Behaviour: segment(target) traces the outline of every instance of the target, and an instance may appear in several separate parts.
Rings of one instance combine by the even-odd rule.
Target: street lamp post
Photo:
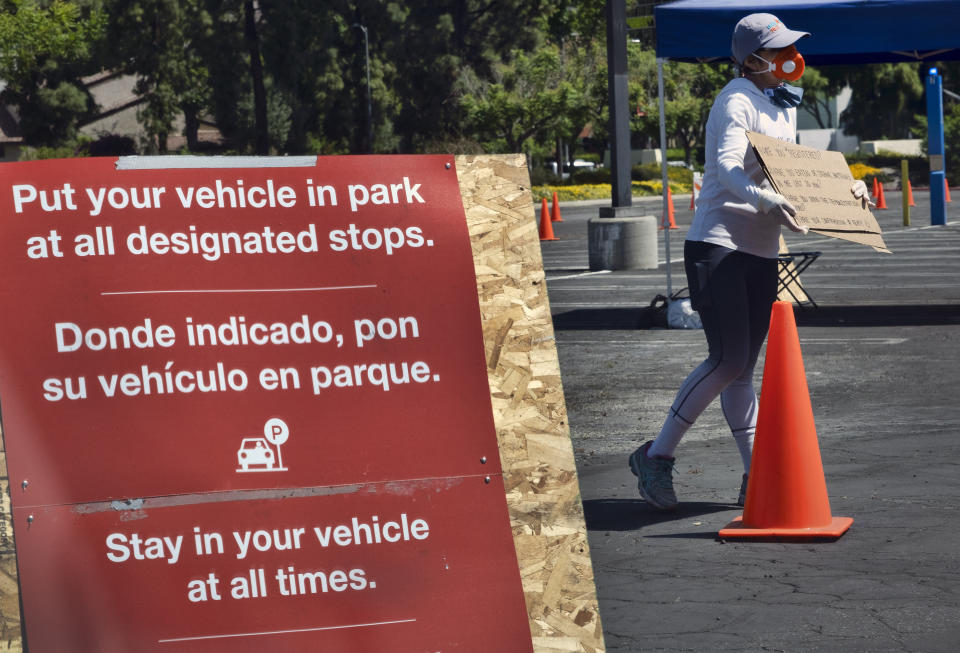
[[[657,221],[653,215],[641,215],[641,208],[633,206],[630,173],[631,151],[628,109],[629,101],[628,88],[626,4],[625,0],[606,0],[608,76],[610,114],[611,190],[611,205],[599,207],[598,217],[590,220],[588,226],[589,268],[593,270],[652,269],[658,268]]]
[[[364,39],[365,63],[365,69],[367,104],[367,114],[366,118],[367,134],[367,152],[372,154],[373,150],[372,104],[370,77],[369,52],[368,43],[368,30],[366,26],[355,22],[352,27],[360,29],[362,31]]]

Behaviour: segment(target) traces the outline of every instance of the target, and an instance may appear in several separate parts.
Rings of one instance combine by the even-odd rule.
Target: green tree
[[[405,12],[399,4],[360,0],[337,0],[319,5],[308,0],[291,0],[264,4],[261,26],[265,70],[271,80],[271,93],[286,100],[289,105],[289,129],[285,147],[291,152],[314,151],[330,153],[377,151],[386,152],[396,149],[394,122],[399,106],[391,89],[396,73],[396,63],[384,54],[385,43],[404,38],[403,24]],[[360,26],[366,27],[370,56],[370,82],[374,137],[372,147],[367,138],[367,84],[364,54],[364,36]]]
[[[668,139],[683,148],[685,161],[689,164],[695,163],[697,149],[704,145],[705,127],[715,96],[732,77],[731,67],[726,64],[692,64],[680,62],[667,62],[664,66],[664,86],[665,126]],[[654,54],[649,49],[631,53],[631,98],[636,98],[637,113],[631,118],[631,127],[634,132],[651,142],[659,143],[659,110],[658,87]]]
[[[111,0],[0,0],[5,22],[6,79],[11,80],[8,101],[18,92],[25,120],[48,132],[43,142],[58,142],[76,130],[78,110],[93,111],[79,80],[79,75],[106,69],[137,75],[136,91],[144,98],[138,116],[155,150],[164,151],[182,116],[189,149],[196,150],[199,119],[213,117],[231,152],[341,152],[367,151],[367,86],[373,113],[373,150],[380,152],[475,148],[481,138],[491,147],[517,148],[518,141],[542,151],[556,139],[572,141],[588,121],[598,127],[605,103],[603,0],[575,0],[558,4],[544,0],[427,0],[413,4],[392,0]],[[515,97],[532,97],[532,105],[523,109],[517,134],[493,130],[493,107],[479,108],[484,101],[500,102],[503,111],[519,111]],[[66,47],[25,18],[31,13],[44,16],[73,41]],[[27,44],[46,39],[44,62],[28,66],[11,60],[39,50]],[[367,80],[361,24],[369,40],[370,68]],[[26,70],[43,72],[25,81],[12,74]],[[557,88],[535,87],[548,79],[559,81]],[[468,86],[481,94],[462,103]]]
[[[919,68],[924,76],[931,66],[936,66],[942,75],[944,94],[943,101],[945,158],[946,176],[948,184],[952,178],[955,185],[960,178],[960,100],[950,94],[960,95],[960,62],[952,61],[932,64],[924,64]],[[928,135],[926,109],[924,104],[923,114],[918,117],[917,122],[922,135],[924,151],[928,151]]]
[[[440,143],[484,139],[488,137],[475,132],[475,125],[466,115],[466,107],[458,100],[467,87],[478,88],[477,80],[492,84],[504,74],[504,67],[513,67],[512,52],[521,51],[530,56],[552,38],[553,44],[559,46],[559,36],[566,35],[577,21],[571,19],[567,25],[555,24],[555,35],[548,34],[550,23],[556,16],[577,13],[568,11],[568,4],[537,0],[433,0],[419,3],[386,2],[388,16],[392,10],[398,31],[384,38],[381,48],[384,59],[394,63],[397,72],[387,85],[396,103],[395,127],[398,133],[398,147],[405,151],[437,148]],[[574,7],[584,3],[568,3]]]
[[[104,54],[104,65],[138,76],[134,91],[145,100],[138,113],[138,117],[151,141],[151,149],[167,152],[167,140],[181,114],[185,117],[185,132],[190,149],[198,148],[197,132],[200,117],[209,102],[209,74],[201,55],[203,42],[212,37],[210,17],[198,0],[109,0],[109,47]]]
[[[915,116],[922,113],[923,84],[916,64],[904,63],[888,63],[847,68],[845,77],[852,90],[851,103],[840,117],[840,124],[847,133],[855,134],[864,140],[910,138],[918,132]]]
[[[287,142],[291,123],[291,104],[293,100],[277,81],[270,66],[269,50],[283,45],[291,49],[291,60],[296,66],[297,44],[291,42],[273,26],[270,16],[277,6],[286,3],[254,2],[247,0],[199,0],[209,21],[208,34],[198,40],[198,54],[208,74],[209,110],[230,151],[238,153],[285,153],[289,151]],[[297,4],[302,16],[307,20],[308,12]]]
[[[57,0],[51,3],[42,3],[35,0],[6,0],[0,7],[0,77],[7,82],[1,98],[19,109],[23,137],[28,144],[50,146],[70,142],[76,138],[79,123],[94,112],[94,103],[80,78],[97,70],[94,56],[95,46],[103,36],[106,16],[96,5]]]
[[[831,100],[842,91],[846,84],[847,69],[834,66],[825,66],[814,68],[807,68],[797,84],[804,90],[802,107],[808,110],[822,129],[832,128],[838,116],[834,116],[831,107]]]
[[[481,140],[486,142],[491,149],[519,152],[524,150],[528,140],[536,136],[547,138],[567,134],[582,127],[587,118],[589,103],[583,89],[566,75],[558,48],[547,45],[530,54],[515,50],[511,63],[500,64],[493,70],[493,80],[483,80],[471,69],[465,69],[460,76],[463,92],[461,103],[466,113],[468,123],[475,127]]]

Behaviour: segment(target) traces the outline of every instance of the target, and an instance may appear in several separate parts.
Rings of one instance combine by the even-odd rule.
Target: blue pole
[[[945,186],[945,156],[942,92],[942,78],[937,68],[931,67],[926,78],[927,115],[928,125],[928,148],[930,172],[931,225],[946,225]]]

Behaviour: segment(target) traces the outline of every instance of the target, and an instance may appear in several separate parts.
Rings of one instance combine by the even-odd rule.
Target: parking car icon
[[[241,445],[237,453],[237,459],[240,466],[234,471],[241,473],[283,472],[290,471],[284,464],[281,448],[287,441],[290,435],[290,429],[284,420],[279,417],[271,417],[265,421],[263,429],[263,437],[256,437],[242,438]]]
[[[251,471],[249,467],[254,466],[259,469],[272,470],[275,462],[274,453],[272,449],[264,438],[244,438],[237,453],[238,461],[243,471]]]

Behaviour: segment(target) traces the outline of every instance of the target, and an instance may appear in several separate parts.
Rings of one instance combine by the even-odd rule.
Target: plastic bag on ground
[[[703,327],[698,313],[692,308],[690,299],[686,299],[680,299],[669,302],[667,309],[667,321],[669,328],[690,329],[699,329]]]

